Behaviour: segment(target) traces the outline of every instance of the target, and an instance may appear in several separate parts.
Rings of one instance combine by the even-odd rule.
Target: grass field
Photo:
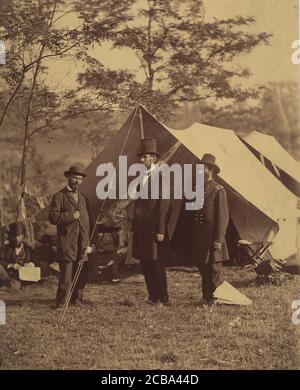
[[[279,287],[269,285],[257,287],[254,283],[255,273],[248,269],[226,268],[226,279],[253,300],[254,304],[246,307],[218,306],[210,310],[200,306],[200,278],[197,274],[175,271],[168,271],[169,291],[173,306],[150,306],[145,303],[146,293],[142,276],[137,274],[126,278],[118,285],[104,284],[89,284],[86,289],[86,298],[88,302],[82,306],[69,308],[63,328],[57,328],[56,324],[59,313],[50,308],[56,290],[57,280],[52,277],[41,285],[27,286],[18,292],[10,293],[0,290],[0,298],[7,304],[7,325],[0,325],[0,349],[2,353],[2,369],[295,369],[300,368],[299,349],[299,326],[293,325],[291,319],[291,302],[296,299],[300,299],[300,276],[295,276]]]

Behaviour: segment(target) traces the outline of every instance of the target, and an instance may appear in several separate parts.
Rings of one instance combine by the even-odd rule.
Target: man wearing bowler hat
[[[223,262],[229,259],[225,238],[227,228],[229,220],[229,214],[227,198],[225,189],[214,180],[214,176],[220,172],[220,170],[216,163],[215,155],[206,153],[203,156],[199,163],[204,165],[204,201],[202,209],[194,212],[194,228],[193,249],[194,257],[202,277],[202,285],[203,299],[204,303],[213,304],[213,294],[216,288],[223,283],[224,279],[223,270]]]
[[[64,174],[68,182],[65,188],[55,194],[51,201],[49,215],[49,222],[57,226],[57,255],[60,267],[60,275],[55,307],[58,308],[64,301],[71,286],[75,274],[80,262],[84,260],[84,264],[71,297],[71,304],[75,304],[83,300],[83,290],[86,283],[87,275],[87,259],[86,255],[92,249],[88,246],[90,238],[90,216],[87,198],[79,191],[79,188],[85,176],[86,176],[78,166],[71,166]]]
[[[145,280],[148,293],[148,304],[161,303],[167,305],[169,302],[165,265],[165,259],[168,247],[168,234],[166,224],[167,224],[170,207],[170,199],[162,199],[160,194],[159,199],[151,199],[151,185],[155,185],[159,184],[151,181],[151,175],[154,175],[155,164],[159,155],[157,149],[157,144],[156,139],[143,139],[141,142],[141,151],[138,155],[141,161],[145,166],[146,170],[146,174],[143,181],[143,185],[148,185],[148,199],[143,199],[139,198],[132,202],[132,207],[129,212],[129,219],[132,223],[133,243],[133,257],[140,260],[141,267]],[[163,180],[161,180],[163,186]]]

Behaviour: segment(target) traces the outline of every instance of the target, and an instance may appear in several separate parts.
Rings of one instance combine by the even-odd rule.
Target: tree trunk
[[[153,9],[151,5],[150,1],[148,1],[149,13],[148,23],[147,30],[148,39],[147,40],[147,57],[148,77],[148,87],[151,92],[153,87],[154,74],[152,68],[152,59],[150,55],[151,51],[152,26],[152,15]]]
[[[38,75],[39,74],[40,66],[43,55],[45,48],[45,42],[41,46],[38,58],[36,64],[33,76],[32,84],[30,90],[27,104],[26,109],[24,124],[24,130],[23,151],[21,165],[21,177],[20,184],[22,188],[25,185],[26,181],[26,175],[27,161],[29,145],[30,127],[30,122],[31,106]],[[49,20],[48,29],[49,30],[52,24],[54,15],[56,10],[57,1],[55,1],[51,15]]]
[[[29,129],[28,123],[25,123],[24,126],[24,132],[23,149],[22,154],[21,169],[20,182],[21,188],[24,184],[25,186],[26,178],[26,170],[28,153],[29,143],[28,137]]]
[[[14,100],[24,80],[25,73],[23,72],[22,76],[14,91],[11,96],[7,102],[5,106],[2,114],[0,120],[0,129],[3,123],[8,110],[11,104]]]

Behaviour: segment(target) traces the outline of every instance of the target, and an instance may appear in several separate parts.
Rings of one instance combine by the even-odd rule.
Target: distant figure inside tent
[[[223,267],[223,261],[229,260],[229,256],[225,239],[226,232],[229,221],[229,214],[227,196],[224,187],[219,184],[214,180],[213,176],[221,171],[215,161],[215,156],[208,154],[204,154],[200,163],[204,165],[204,202],[201,210],[194,211],[193,247],[193,251],[194,260],[198,266],[202,277],[202,285],[203,299],[204,303],[213,304],[213,294],[216,288],[224,282]]]
[[[42,274],[42,276],[47,275],[50,271],[50,264],[56,262],[57,260],[57,254],[52,245],[52,237],[48,234],[43,234],[40,239],[39,241],[39,245],[36,246],[34,253],[35,261],[36,265],[40,266]]]
[[[55,194],[52,199],[50,204],[49,219],[50,223],[57,225],[57,255],[60,268],[60,275],[56,301],[54,308],[58,308],[64,303],[72,284],[76,272],[82,261],[84,261],[82,268],[70,299],[71,304],[76,304],[83,301],[83,291],[87,281],[88,263],[86,254],[91,253],[91,247],[88,246],[90,238],[90,216],[88,202],[87,198],[78,190],[84,178],[86,176],[78,166],[72,166],[69,170],[64,172],[68,182],[65,188]]]
[[[139,198],[131,202],[128,212],[128,218],[132,223],[132,253],[133,257],[140,260],[141,267],[148,292],[148,303],[151,304],[161,303],[166,305],[169,304],[165,264],[165,259],[169,240],[166,226],[170,208],[170,199],[151,199],[151,175],[154,175],[155,164],[159,155],[157,151],[157,144],[155,139],[143,139],[141,145],[142,149],[139,155],[141,162],[145,165],[146,173],[143,179],[143,186],[147,186],[148,194],[148,199],[143,199]]]
[[[19,278],[19,270],[21,267],[28,266],[34,267],[32,249],[24,242],[25,234],[25,229],[23,224],[20,220],[10,225],[9,239],[9,243],[5,245],[1,261],[0,262],[0,285],[10,287],[14,289],[19,289],[21,285]]]

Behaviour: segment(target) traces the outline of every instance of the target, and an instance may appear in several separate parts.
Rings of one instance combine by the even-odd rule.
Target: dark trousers
[[[147,290],[148,290],[149,300],[153,302],[160,302],[164,303],[168,302],[167,280],[166,275],[165,262],[162,260],[155,260],[153,261],[141,261],[141,268],[145,279]]]
[[[202,277],[202,287],[203,299],[209,302],[213,299],[213,294],[216,288],[221,285],[224,281],[223,264],[222,262],[216,262],[214,263],[200,264],[198,265],[200,273]]]
[[[56,297],[56,301],[58,305],[64,302],[69,291],[73,280],[79,265],[79,261],[74,262],[60,262],[60,273],[58,289]],[[88,266],[88,262],[84,262],[84,263],[75,286],[71,298],[71,303],[75,303],[79,300],[83,301],[82,300],[83,296],[83,290],[87,281],[87,276],[88,272],[87,268]]]

